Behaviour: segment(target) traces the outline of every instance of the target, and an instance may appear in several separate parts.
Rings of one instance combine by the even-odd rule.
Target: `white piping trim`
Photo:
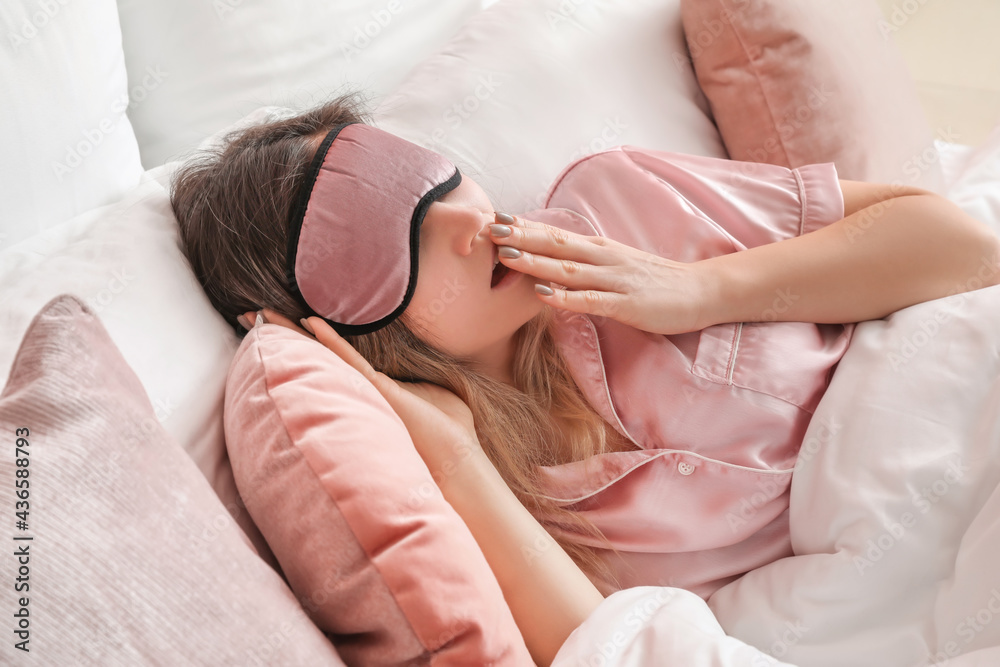
[[[800,217],[800,224],[798,236],[801,236],[805,228],[808,206],[806,189],[801,175],[797,168],[791,170],[795,178],[798,189],[801,208]]]
[[[585,315],[583,317],[587,325],[591,329],[595,343],[595,347],[601,373],[602,385],[611,411],[621,429],[631,441],[643,451],[649,451],[639,443],[636,440],[626,428],[622,422],[617,412],[616,408],[612,399],[605,371],[605,367],[601,351],[599,338],[597,334],[596,328],[590,318]]]
[[[735,368],[741,336],[743,323],[741,321],[737,326],[735,333],[733,347],[731,354],[727,376],[727,384],[732,385]]]
[[[540,497],[563,503],[575,503],[588,498],[608,488],[634,470],[658,458],[662,458],[668,454],[680,454],[727,467],[733,469],[747,471],[757,474],[780,476],[788,475],[794,472],[795,467],[778,470],[764,470],[721,461],[685,450],[662,449],[657,450],[655,454],[627,468],[605,484],[581,496],[569,498],[559,498],[542,495]]]

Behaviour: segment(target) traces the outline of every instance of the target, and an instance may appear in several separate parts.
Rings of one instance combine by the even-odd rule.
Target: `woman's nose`
[[[493,217],[478,209],[467,207],[457,207],[452,211],[450,227],[453,231],[453,243],[455,251],[463,256],[471,254],[484,240],[489,241],[489,234],[488,225],[493,222]]]

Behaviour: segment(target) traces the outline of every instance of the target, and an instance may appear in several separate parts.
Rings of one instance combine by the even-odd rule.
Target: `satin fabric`
[[[453,163],[435,152],[368,124],[355,122],[332,128],[316,153],[291,220],[287,261],[289,283],[298,289],[306,303],[342,335],[366,333],[384,327],[404,311],[414,291],[418,273],[420,227],[428,205],[457,186],[462,178]]]
[[[727,323],[680,335],[651,334],[609,319],[556,310],[555,339],[577,384],[596,411],[641,450],[597,455],[583,461],[541,468],[545,494],[596,524],[618,553],[574,528],[549,523],[550,531],[598,548],[619,581],[594,581],[606,595],[620,588],[652,584],[685,588],[707,599],[714,591],[748,571],[792,554],[788,526],[789,485],[806,428],[856,325],[774,321],[797,297],[790,285],[755,322]],[[795,169],[623,146],[582,158],[566,167],[549,190],[545,208],[525,213],[523,217],[582,234],[604,236],[672,260],[689,262],[779,241],[815,230],[843,218],[844,202],[833,163],[810,165]]]

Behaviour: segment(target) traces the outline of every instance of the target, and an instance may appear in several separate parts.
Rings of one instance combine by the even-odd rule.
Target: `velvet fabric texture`
[[[24,336],[0,400],[0,427],[6,451],[0,459],[0,500],[9,516],[3,527],[8,585],[3,586],[0,601],[8,620],[5,640],[0,647],[0,664],[79,665],[151,665],[155,664],[344,666],[328,639],[314,626],[280,576],[262,560],[190,457],[163,429],[143,387],[91,309],[75,295],[64,294],[51,299],[32,320]],[[27,609],[27,654],[15,647],[15,612]],[[27,528],[16,529],[15,501],[28,502],[20,508]],[[15,591],[14,576],[20,566],[26,587]],[[28,551],[23,557],[11,556],[19,547]]]
[[[696,76],[710,103],[715,122],[732,159],[793,167],[834,161],[841,177],[850,180],[897,183],[943,192],[944,182],[930,127],[909,74],[876,3],[870,0],[681,0],[682,20]]]
[[[533,665],[530,656],[494,576],[468,528],[443,497],[400,420],[380,394],[362,375],[317,341],[277,324],[260,324],[248,333],[234,358],[228,378],[224,414],[226,439],[237,485],[249,511],[276,556],[293,590],[318,626],[329,635],[347,664],[370,665],[430,664],[435,665]]]

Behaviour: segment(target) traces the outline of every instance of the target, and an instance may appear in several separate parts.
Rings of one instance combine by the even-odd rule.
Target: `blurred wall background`
[[[989,132],[1000,120],[1000,0],[876,0],[885,16],[884,33],[896,43],[909,67],[925,111],[939,138],[974,146],[980,144]]]

